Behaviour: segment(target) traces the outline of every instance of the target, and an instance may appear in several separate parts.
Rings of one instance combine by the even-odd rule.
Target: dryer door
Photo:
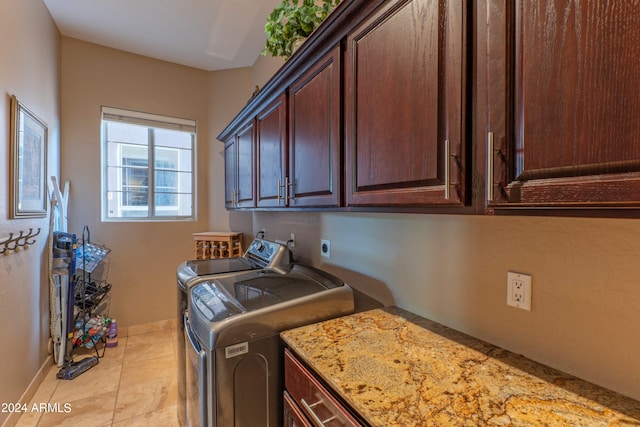
[[[283,361],[283,346],[277,333],[270,336],[215,349],[214,353],[215,375],[215,390],[212,395],[216,410],[213,426],[221,426],[282,427],[282,406],[283,380],[284,374],[281,369]]]

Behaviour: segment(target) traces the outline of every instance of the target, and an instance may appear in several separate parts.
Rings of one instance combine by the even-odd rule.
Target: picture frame
[[[11,95],[11,120],[10,124],[11,140],[11,159],[10,176],[11,182],[10,193],[12,219],[45,217],[47,213],[47,187],[46,183],[47,169],[47,143],[48,131],[46,123],[39,118],[20,101],[16,96]]]

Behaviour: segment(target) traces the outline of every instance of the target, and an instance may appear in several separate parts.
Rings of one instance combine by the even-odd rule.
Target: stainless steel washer
[[[200,283],[192,288],[188,310],[184,317],[187,348],[187,417],[190,426],[280,427],[282,422],[283,362],[283,345],[278,334],[284,330],[352,313],[354,309],[353,293],[350,287],[334,276],[315,268],[293,264],[287,268],[270,271],[266,270]]]
[[[218,278],[231,277],[251,271],[276,268],[290,264],[292,259],[291,252],[287,246],[271,241],[256,238],[252,242],[245,253],[239,257],[223,259],[195,260],[185,261],[178,266],[177,273],[177,350],[178,400],[178,417],[182,426],[186,423],[186,394],[185,351],[184,316],[187,309],[189,292],[191,288],[200,283]]]

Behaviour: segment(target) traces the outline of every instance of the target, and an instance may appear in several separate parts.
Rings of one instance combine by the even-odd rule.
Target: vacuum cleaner
[[[67,319],[66,323],[67,327],[67,336],[66,353],[63,367],[57,372],[56,379],[72,380],[92,367],[98,364],[99,360],[98,356],[93,356],[87,357],[78,361],[73,361],[73,338],[74,334],[73,330],[74,326],[73,317],[74,310],[73,309],[75,291],[76,287],[76,281],[69,281],[69,294],[67,300],[69,303],[69,307],[67,311]]]
[[[91,356],[75,362],[73,361],[68,362],[60,369],[56,375],[57,379],[71,380],[90,369],[92,367],[98,364],[99,361],[97,356]]]
[[[74,345],[73,340],[74,333],[72,329],[67,335],[66,354],[64,364],[57,374],[55,378],[66,380],[71,380],[80,375],[99,363],[99,356],[90,356],[74,362],[72,354]],[[75,292],[75,282],[73,282],[69,287],[70,292]],[[69,320],[67,324],[69,329],[73,328],[73,322]],[[72,297],[69,297],[70,301],[74,301]],[[71,315],[73,314],[72,308],[70,309]]]
[[[97,356],[93,356],[74,362],[72,355],[73,348],[74,308],[74,304],[76,288],[76,281],[71,279],[75,273],[76,269],[75,261],[76,241],[76,236],[72,234],[63,232],[53,232],[53,274],[64,275],[67,283],[68,283],[66,299],[62,300],[66,302],[66,315],[62,316],[64,320],[62,326],[66,335],[66,341],[64,358],[64,362],[61,368],[56,375],[57,379],[72,380],[92,367],[98,364],[99,361]]]

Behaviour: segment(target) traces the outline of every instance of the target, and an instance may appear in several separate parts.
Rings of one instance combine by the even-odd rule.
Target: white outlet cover
[[[512,272],[508,272],[507,277],[507,305],[526,310],[531,312],[532,277],[533,276],[527,274]]]
[[[330,258],[331,247],[331,243],[330,240],[322,239],[320,249],[322,258],[323,257]]]

